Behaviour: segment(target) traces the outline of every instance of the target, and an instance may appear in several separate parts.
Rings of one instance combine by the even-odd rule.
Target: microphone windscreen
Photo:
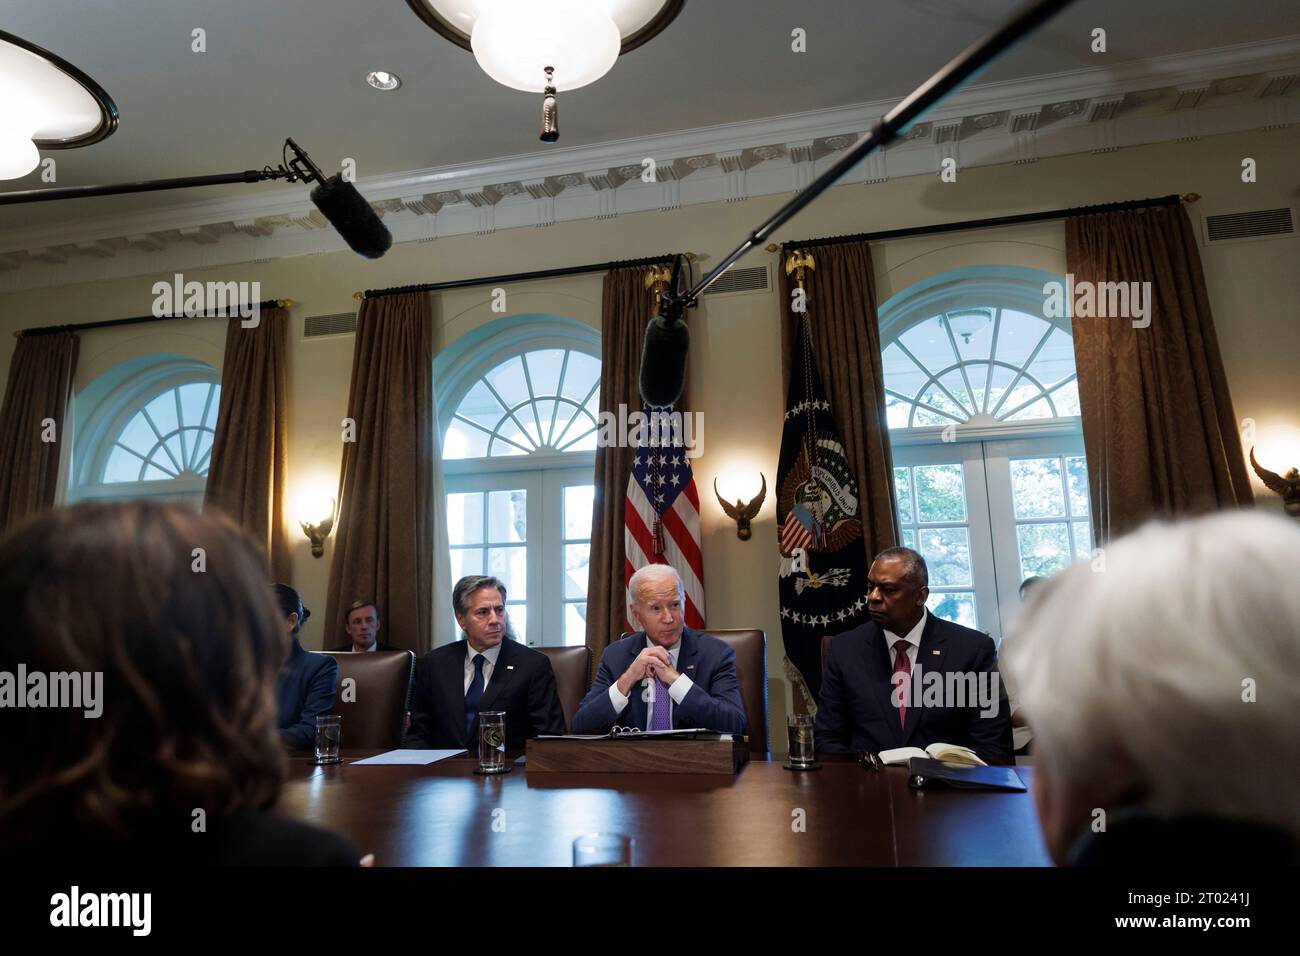
[[[675,405],[680,398],[684,388],[687,356],[689,345],[689,331],[685,323],[679,319],[670,322],[658,314],[648,323],[644,339],[639,382],[641,397],[646,404],[657,406]]]
[[[341,174],[335,174],[315,187],[311,193],[311,199],[338,233],[355,252],[367,258],[379,258],[391,247],[392,237],[375,212],[360,194],[352,183],[343,180]]]

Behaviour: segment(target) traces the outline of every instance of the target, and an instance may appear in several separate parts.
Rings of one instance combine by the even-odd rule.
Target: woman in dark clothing
[[[253,542],[231,522],[177,507],[150,503],[83,504],[45,512],[0,540],[0,602],[6,621],[0,636],[0,678],[21,673],[52,691],[41,706],[0,706],[0,734],[6,756],[0,762],[0,856],[121,863],[167,862],[196,865],[356,865],[359,854],[347,841],[327,831],[269,814],[285,777],[285,756],[278,736],[274,688],[291,647]]]

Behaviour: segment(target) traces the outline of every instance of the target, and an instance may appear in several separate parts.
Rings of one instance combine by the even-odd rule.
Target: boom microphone
[[[360,255],[371,259],[383,256],[391,246],[392,237],[375,212],[352,183],[344,180],[340,173],[325,179],[322,172],[290,137],[285,146],[293,151],[295,157],[287,165],[301,181],[318,183],[309,196],[313,202],[349,246]]]
[[[678,295],[681,256],[674,263],[670,287],[661,296],[660,311],[647,325],[643,343],[639,382],[639,390],[643,401],[650,406],[673,406],[678,402],[684,389],[687,356],[689,345],[689,330],[682,318],[685,303]]]

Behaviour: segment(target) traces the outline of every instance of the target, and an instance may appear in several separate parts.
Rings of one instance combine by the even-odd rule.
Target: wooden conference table
[[[524,765],[498,777],[474,775],[475,760],[456,757],[425,766],[351,766],[349,762],[376,752],[343,750],[344,763],[318,767],[307,757],[293,758],[277,811],[341,833],[382,866],[570,866],[574,838],[592,831],[623,833],[634,837],[633,865],[719,866],[1049,866],[1030,793],[911,791],[903,766],[869,772],[850,759],[821,758],[822,769],[798,774],[784,769],[778,760],[751,760],[735,775],[643,774],[527,774]],[[1029,785],[1032,767],[1016,768]],[[803,833],[793,826],[802,809]]]

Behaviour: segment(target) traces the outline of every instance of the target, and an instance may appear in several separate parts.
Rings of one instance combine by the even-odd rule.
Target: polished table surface
[[[344,763],[318,767],[307,757],[293,758],[277,812],[331,829],[349,838],[362,853],[375,853],[378,866],[569,866],[574,838],[592,831],[624,833],[635,838],[634,865],[729,866],[858,866],[1049,865],[1030,793],[908,790],[906,767],[889,767],[873,774],[851,759],[822,758],[821,770],[797,773],[784,769],[779,761],[752,760],[733,776],[670,774],[528,774],[521,764],[505,775],[475,776],[473,759],[453,758],[425,766],[351,766],[349,762],[376,752],[344,750]],[[1033,768],[1016,768],[1028,785]]]

